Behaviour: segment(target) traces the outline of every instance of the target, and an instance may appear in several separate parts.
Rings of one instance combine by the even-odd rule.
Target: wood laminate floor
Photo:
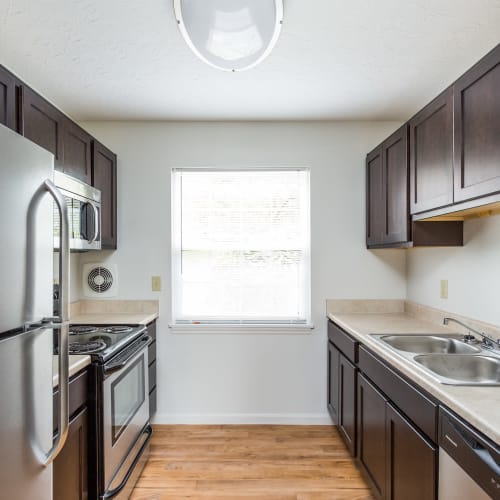
[[[207,426],[173,425],[169,426],[154,426],[150,457],[134,490],[130,500],[183,500],[187,499],[256,500],[315,500],[346,499],[367,500],[373,498],[367,486],[353,462],[334,427],[328,426],[286,426],[264,425],[240,426],[229,425]]]

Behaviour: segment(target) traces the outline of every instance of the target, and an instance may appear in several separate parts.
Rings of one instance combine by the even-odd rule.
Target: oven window
[[[112,437],[113,446],[119,437],[143,403],[145,399],[145,370],[144,357],[142,356],[127,368],[124,368],[125,372],[111,384]]]

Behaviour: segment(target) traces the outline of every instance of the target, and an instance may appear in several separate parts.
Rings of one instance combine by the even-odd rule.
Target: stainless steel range
[[[146,327],[141,325],[106,325],[102,326],[82,325],[70,325],[69,350],[73,354],[89,354],[92,360],[91,397],[93,403],[90,433],[97,438],[91,441],[90,458],[90,486],[96,490],[90,492],[90,498],[123,500],[128,498],[147,459],[152,430],[149,423],[148,382],[148,347],[152,339],[146,333]]]

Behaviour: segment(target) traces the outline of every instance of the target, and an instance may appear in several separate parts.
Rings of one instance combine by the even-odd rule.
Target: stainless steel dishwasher
[[[468,424],[446,409],[441,407],[440,411],[439,442],[439,479],[438,496],[439,500],[467,500],[500,499],[500,447],[482,435]]]

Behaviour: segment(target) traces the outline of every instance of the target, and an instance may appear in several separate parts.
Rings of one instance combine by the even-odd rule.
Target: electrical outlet
[[[443,299],[448,299],[448,280],[441,280],[440,283],[440,298]]]
[[[160,292],[161,290],[161,277],[159,276],[152,276],[151,281],[152,287],[152,291],[156,292]]]

